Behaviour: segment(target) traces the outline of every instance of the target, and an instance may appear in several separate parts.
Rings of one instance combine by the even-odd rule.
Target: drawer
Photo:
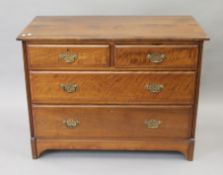
[[[172,138],[178,137],[179,138],[189,138],[191,134],[192,112],[192,108],[189,106],[131,106],[133,107],[125,106],[72,106],[52,107],[48,106],[44,107],[38,106],[40,107],[33,107],[34,126],[35,136],[38,138],[50,137],[61,138],[88,138],[92,137],[105,138],[110,138],[114,137],[127,138],[165,137]]]
[[[53,69],[59,69],[68,68],[72,69],[76,67],[104,67],[108,66],[110,61],[109,46],[107,45],[28,45],[27,47],[27,51],[29,63],[29,67],[32,69],[38,68]]]
[[[186,69],[190,68],[195,69],[197,65],[198,57],[198,47],[195,45],[116,45],[115,50],[115,66],[118,67],[125,67],[148,68],[155,68],[159,69],[167,68],[171,69],[177,68],[182,69]]]
[[[178,71],[170,72],[160,71],[146,72],[145,71],[139,72],[115,72],[103,71],[94,72],[90,71],[86,72],[81,71],[77,72],[66,71],[62,72],[44,71],[33,71],[30,74],[31,97],[33,103],[67,104],[189,104],[193,103],[195,82],[195,73],[190,71],[184,72],[176,72]]]

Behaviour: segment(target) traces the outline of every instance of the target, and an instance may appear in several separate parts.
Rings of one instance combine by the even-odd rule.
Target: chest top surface
[[[193,17],[189,16],[121,16],[61,16],[57,16],[52,17],[48,16],[39,16],[34,19],[23,31],[17,38],[18,40],[22,40],[26,41],[31,40],[128,40],[170,40],[185,40],[183,41],[192,40],[208,40],[208,36],[206,34],[197,23]]]

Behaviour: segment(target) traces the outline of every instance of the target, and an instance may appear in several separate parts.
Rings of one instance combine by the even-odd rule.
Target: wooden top
[[[145,40],[197,40],[195,41],[204,40],[208,40],[208,36],[206,34],[196,22],[193,17],[189,16],[121,16],[64,16],[56,17],[43,16],[39,17],[36,17],[25,29],[17,38],[19,40],[138,40],[136,41]]]

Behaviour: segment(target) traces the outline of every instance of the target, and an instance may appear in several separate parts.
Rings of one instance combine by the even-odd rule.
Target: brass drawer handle
[[[68,48],[67,51],[67,52],[59,54],[59,58],[67,63],[72,63],[77,60],[78,57],[77,54],[73,53],[70,52]]]
[[[144,124],[145,124],[147,128],[155,129],[159,128],[159,127],[161,123],[161,121],[159,120],[152,119],[150,120],[145,120]]]
[[[61,83],[60,86],[60,88],[64,91],[68,93],[72,93],[77,91],[78,89],[78,85],[77,84],[73,84],[69,83],[67,84]]]
[[[149,53],[146,58],[152,63],[159,64],[157,63],[162,63],[165,59],[166,58],[165,54],[155,53]]]
[[[164,85],[160,84],[150,83],[152,84],[146,84],[145,89],[146,90],[152,93],[157,93],[161,92],[164,88]]]
[[[74,128],[76,128],[79,124],[80,126],[80,121],[77,119],[78,120],[70,119],[65,119],[63,122],[63,123],[66,127],[71,129]]]

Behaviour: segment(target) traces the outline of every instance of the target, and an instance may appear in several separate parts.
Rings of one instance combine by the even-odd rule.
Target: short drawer
[[[198,47],[195,45],[116,45],[115,50],[115,66],[118,67],[124,67],[147,68],[155,68],[160,69],[167,68],[172,69],[176,68],[183,69],[189,69],[187,68],[195,69],[197,65],[198,57]]]
[[[90,138],[94,137],[103,138],[146,138],[153,137],[160,138],[158,137],[179,138],[189,138],[191,134],[192,114],[192,108],[189,106],[135,106],[131,107],[125,106],[74,106],[52,107],[48,106],[44,107],[33,107],[34,126],[35,136],[38,138],[85,138],[83,137]]]
[[[112,72],[106,71],[90,72],[92,71],[84,72],[80,71],[76,72],[55,72],[33,71],[30,75],[30,80],[32,103],[69,104],[193,104],[195,81],[195,72],[167,72],[163,71],[161,72],[157,71],[149,72]]]
[[[62,68],[69,69],[73,69],[79,67],[104,67],[108,66],[110,61],[109,46],[107,45],[28,45],[27,48],[28,59],[29,63],[29,67],[32,69],[38,68],[41,69],[64,69]]]

